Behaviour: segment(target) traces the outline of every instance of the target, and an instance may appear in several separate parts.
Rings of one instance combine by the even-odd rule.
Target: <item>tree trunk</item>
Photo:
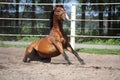
[[[111,16],[112,6],[110,4],[108,7],[108,20],[111,20]],[[108,21],[108,31],[107,35],[109,35],[110,36],[112,32],[111,31],[111,23],[112,22]],[[109,0],[109,3],[111,3],[111,0]]]
[[[18,18],[19,18],[19,6],[20,5],[16,4],[16,10],[15,17]],[[21,32],[19,30],[19,20],[16,20],[15,23],[15,27],[18,27],[16,29],[16,33],[17,33]],[[16,0],[16,3],[19,3],[19,0]]]
[[[3,24],[4,20],[0,20],[0,27],[1,29],[0,28],[0,33],[4,33],[4,27],[2,27],[1,26],[5,25]],[[4,18],[3,14],[3,10],[2,12],[3,9],[3,6],[0,6],[0,11],[1,9],[0,14],[1,19],[3,16]]]
[[[0,8],[1,11],[0,12],[0,16],[1,18],[3,13],[2,10],[3,10],[1,5]],[[0,26],[2,26],[2,21],[4,20],[0,20]]]
[[[100,12],[99,13],[99,20],[103,20],[103,6],[102,5],[98,5],[98,8]],[[104,25],[103,27],[103,21],[99,21],[99,35],[103,35],[103,29]],[[104,2],[101,0],[100,3]]]
[[[85,15],[86,5],[82,5],[82,14],[81,19],[84,20],[85,20]],[[85,34],[85,21],[81,21],[81,34]],[[86,3],[86,0],[82,0],[82,3]]]
[[[112,23],[112,34],[113,36],[117,35],[117,29],[116,31],[117,26],[117,22],[115,21],[113,22]],[[116,8],[115,5],[112,5],[113,10],[112,17],[113,20],[117,20],[117,14],[115,12]],[[115,3],[115,0],[113,0],[114,2],[112,3]]]
[[[34,34],[35,34],[35,21],[33,20],[31,22],[31,33]],[[32,14],[32,19],[36,19],[35,18],[35,5],[32,5],[32,11],[31,16]],[[35,3],[35,0],[32,0],[32,3]]]

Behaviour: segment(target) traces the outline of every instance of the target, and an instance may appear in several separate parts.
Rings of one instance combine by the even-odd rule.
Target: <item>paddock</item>
[[[86,64],[84,65],[80,65],[74,55],[69,53],[70,52],[66,52],[69,57],[72,63],[73,64],[69,65],[67,63],[61,55],[57,57],[52,58],[52,59],[51,63],[44,63],[37,61],[33,61],[30,63],[23,63],[22,61],[23,55],[24,57],[25,48],[17,48],[13,47],[7,48],[0,47],[0,80],[120,80],[120,55],[106,55],[83,53],[79,52],[78,54],[83,58]],[[76,7],[74,4],[69,8],[69,4],[59,4],[67,6],[69,15],[72,18],[69,21],[63,24],[63,27],[65,31],[70,38],[71,43],[73,48],[75,47],[75,38],[78,39],[94,38],[111,39],[120,39],[120,30],[119,26],[120,22],[119,17],[115,15],[116,11],[119,12],[119,10],[114,6],[119,6],[120,4],[119,2],[112,2],[114,3],[108,2],[110,3],[82,3],[76,4]],[[14,0],[13,2],[4,1],[0,2],[0,7],[1,11],[0,20],[1,25],[0,26],[0,37],[4,42],[4,40],[13,41],[18,40],[24,37],[31,37],[35,36],[40,38],[45,36],[48,35],[49,31],[50,31],[50,27],[45,27],[49,25],[49,19],[48,19],[50,11],[53,7],[53,3],[38,3],[36,4],[35,2],[31,3],[23,2],[25,3],[17,2],[15,4]],[[96,12],[99,15],[98,11],[94,10],[94,14],[93,11],[90,7],[95,6],[105,8],[105,10],[100,10],[98,9],[100,13],[105,13],[103,12],[107,11],[108,17],[103,15],[103,19],[98,18],[99,16],[94,16]],[[43,6],[49,6],[50,10],[44,10],[43,12],[42,10]],[[20,11],[19,8],[22,7],[27,10]],[[85,4],[86,6],[86,10],[82,9],[81,5],[84,8]],[[87,14],[82,18],[83,13]],[[104,23],[101,25],[100,21]],[[53,0],[48,0],[51,1]],[[56,4],[57,5],[60,3]],[[8,16],[5,15],[7,14]],[[76,19],[75,17],[76,14]],[[25,43],[20,43],[23,44]]]
[[[108,80],[119,80],[120,78],[120,59],[120,55],[103,55],[97,54],[79,53],[79,54],[85,61],[86,65],[80,65],[77,60],[73,55],[68,52],[66,52],[70,59],[72,63],[73,64],[69,65],[67,63],[62,56],[57,56],[59,57],[52,58],[52,62],[50,63],[44,63],[37,61],[33,61],[30,63],[23,63],[22,60],[24,54],[25,48],[11,48],[13,47],[8,48],[4,48],[0,47],[0,80],[62,80],[60,79],[65,80],[103,80],[101,79]]]

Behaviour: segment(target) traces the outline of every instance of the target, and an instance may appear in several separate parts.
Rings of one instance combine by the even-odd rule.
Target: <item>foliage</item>
[[[21,41],[31,42],[39,39],[41,39],[39,37],[24,37],[19,40]]]
[[[22,37],[10,36],[1,36],[0,39],[0,41],[16,41],[20,39]]]
[[[21,31],[21,33],[27,34],[31,32],[31,29],[26,27],[23,27]]]
[[[108,39],[110,40],[106,41],[106,44],[112,44],[115,45],[113,44],[118,45],[116,44],[120,45],[120,39]]]
[[[40,39],[40,37],[30,36],[32,37],[22,37],[19,36],[15,37],[0,37],[0,41],[19,41],[30,42]]]
[[[84,18],[87,19],[92,20],[90,19],[98,20],[102,20],[100,18],[104,17],[103,20],[105,19],[106,20],[120,20],[120,5],[102,5],[102,7],[98,5],[90,5],[90,3],[115,3],[120,2],[119,0],[75,0],[78,1],[80,3],[87,3],[87,5],[81,5],[77,6],[77,10],[76,11],[77,15],[76,18],[78,19],[82,19],[84,20]],[[29,20],[7,20],[1,19],[0,22],[0,34],[38,34],[45,35],[49,34],[50,29],[49,25],[49,21]],[[13,4],[5,5],[1,4],[0,7],[1,11],[0,12],[0,18],[25,18],[44,19],[48,19],[50,16],[50,11],[54,8],[51,6],[39,5],[17,5]],[[119,21],[115,22],[106,21],[101,24],[104,24],[100,26],[99,23],[101,21],[95,21],[97,22],[92,21],[76,21],[76,33],[77,35],[81,35],[82,30],[84,30],[82,34],[83,35],[101,35],[102,32],[104,36],[105,35],[110,35],[115,36],[120,35],[120,31],[119,27],[120,23]],[[26,0],[23,2],[30,3],[51,3],[54,1],[52,0]],[[0,40],[17,40],[23,38],[21,37],[0,37]],[[64,25],[65,26],[64,31],[65,29],[66,34],[70,34],[70,21],[69,23],[65,22]],[[118,41],[114,40],[110,40],[105,42],[107,44],[114,44],[114,41],[119,43]],[[11,2],[15,3],[19,3],[23,1],[21,0],[10,0],[10,3]],[[98,40],[99,41],[95,40],[96,43],[102,43],[102,41]],[[56,0],[57,4],[58,3],[63,0]],[[8,0],[1,0],[4,2],[9,2]],[[100,17],[99,17],[99,13],[100,13],[104,14]],[[78,40],[78,42],[85,41],[83,40]],[[101,33],[101,29],[104,28],[104,29]],[[70,2],[70,0],[66,0],[67,2]],[[83,18],[82,16],[83,14],[84,16]],[[81,24],[86,23],[83,25]],[[97,16],[94,15],[97,14]],[[104,15],[108,14],[107,15],[107,16]],[[34,6],[34,8],[32,7]],[[86,38],[85,40],[87,40]],[[99,9],[100,8],[102,9]],[[109,28],[111,29],[108,29]]]

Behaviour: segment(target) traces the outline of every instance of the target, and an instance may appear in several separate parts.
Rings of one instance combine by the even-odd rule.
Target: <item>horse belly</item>
[[[47,58],[54,57],[60,55],[60,54],[57,49],[56,49],[52,43],[49,43],[51,42],[45,39],[42,39],[39,43],[39,45],[37,49],[38,52],[41,57]]]

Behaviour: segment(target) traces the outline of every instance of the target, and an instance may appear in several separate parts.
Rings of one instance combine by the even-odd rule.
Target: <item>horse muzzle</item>
[[[65,16],[63,19],[64,21],[68,21],[69,19],[68,15],[66,13]]]

